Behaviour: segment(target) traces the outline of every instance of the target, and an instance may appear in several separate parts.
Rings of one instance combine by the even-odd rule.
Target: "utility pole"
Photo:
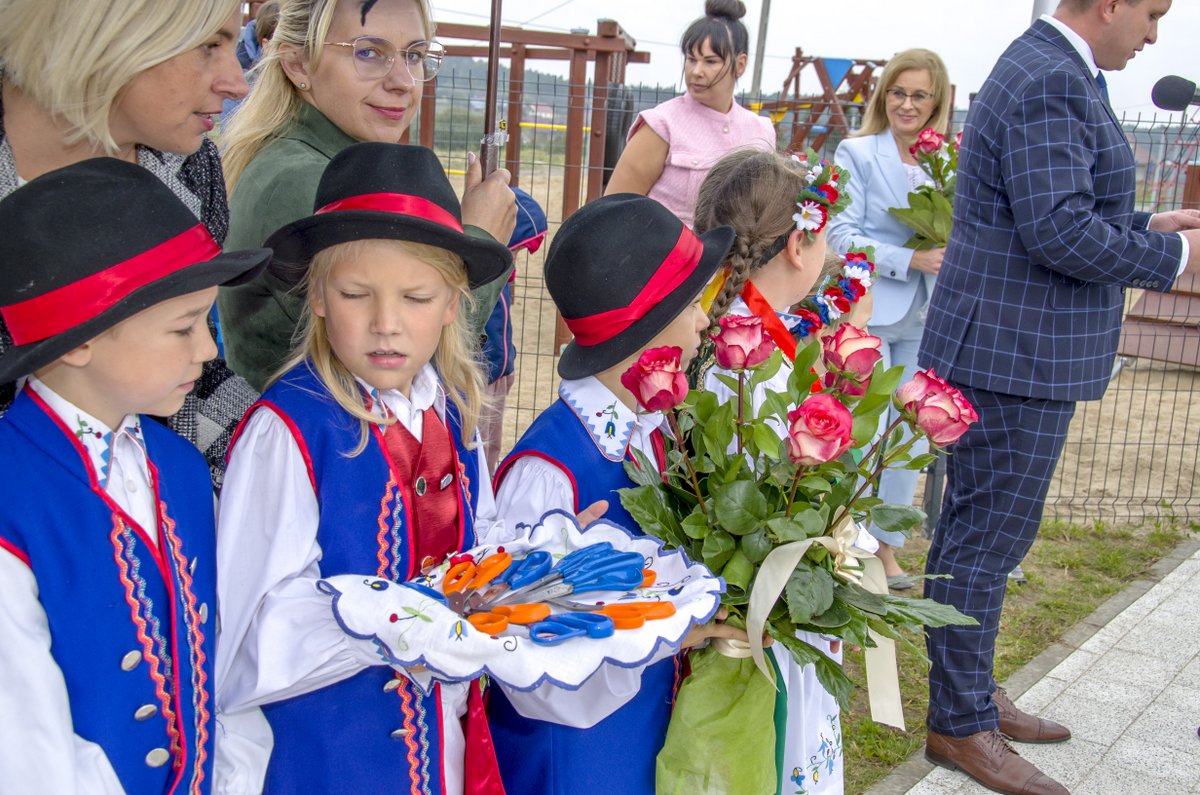
[[[751,91],[751,95],[756,98],[761,95],[761,83],[763,63],[765,55],[765,48],[771,0],[762,0],[762,5],[760,17]]]
[[[1058,4],[1058,0],[1034,0],[1032,15],[1032,21],[1036,21],[1042,14],[1052,15],[1056,9]]]

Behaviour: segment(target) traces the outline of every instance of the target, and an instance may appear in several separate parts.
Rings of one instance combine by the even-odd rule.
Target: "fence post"
[[[420,145],[430,149],[434,148],[434,141],[436,110],[436,96],[437,80],[436,76],[425,84],[420,105],[421,120],[418,139]]]
[[[604,175],[604,158],[606,141],[609,75],[612,55],[608,52],[597,52],[593,76],[593,95],[591,119],[591,132],[588,159],[588,176],[586,201],[591,201],[600,197],[603,189]]]
[[[521,123],[523,112],[523,100],[525,73],[526,47],[520,43],[512,43],[509,76],[509,97],[507,117],[508,129],[508,137],[505,166],[511,175],[511,185],[519,186],[520,155],[522,130]]]
[[[1200,165],[1196,164],[1191,164],[1186,167],[1185,187],[1184,185],[1183,199],[1181,207],[1185,209],[1200,209]]]

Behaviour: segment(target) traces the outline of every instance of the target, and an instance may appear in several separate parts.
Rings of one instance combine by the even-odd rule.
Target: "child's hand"
[[[587,507],[575,517],[580,528],[585,528],[593,522],[603,517],[608,508],[609,503],[605,500],[598,500]]]
[[[461,202],[463,222],[484,229],[503,245],[508,243],[516,224],[517,214],[515,195],[509,187],[511,176],[506,169],[498,168],[485,179],[482,174],[479,158],[473,152],[468,154],[469,165],[465,177],[465,187]]]
[[[715,615],[712,621],[706,624],[693,627],[685,637],[681,645],[682,648],[689,648],[697,646],[709,640],[721,638],[749,643],[748,636],[745,629],[722,623],[728,616],[728,609],[722,606]],[[762,646],[766,647],[773,644],[773,640],[768,634],[764,633]]]

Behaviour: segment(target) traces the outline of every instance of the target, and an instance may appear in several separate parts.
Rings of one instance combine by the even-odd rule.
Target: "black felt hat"
[[[735,238],[734,229],[724,225],[697,236],[659,202],[636,194],[614,194],[589,203],[566,219],[550,246],[545,265],[545,280],[549,291],[574,339],[566,346],[557,368],[563,378],[580,378],[605,371],[643,348],[693,302],[723,263]]]
[[[296,285],[304,280],[310,260],[321,250],[347,242],[368,239],[393,239],[427,244],[456,253],[463,258],[472,289],[500,277],[512,263],[511,251],[495,240],[470,237],[463,232],[460,203],[436,155],[425,147],[364,141],[345,148],[329,162],[318,185],[313,214],[285,226],[273,233],[266,243],[274,252],[269,270],[287,284]]]
[[[203,225],[160,179],[138,165],[115,159],[97,157],[42,175],[0,201],[0,312],[13,344],[0,355],[0,383],[32,373],[126,319],[163,301],[214,286],[242,283],[258,273],[270,257],[269,249],[223,253]]]

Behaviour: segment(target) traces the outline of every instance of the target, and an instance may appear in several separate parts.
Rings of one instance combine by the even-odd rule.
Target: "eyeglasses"
[[[918,106],[926,104],[934,98],[933,95],[923,91],[917,91],[910,94],[899,88],[892,88],[887,93],[889,98],[902,106],[906,100],[911,100],[913,104]]]
[[[436,41],[419,41],[404,49],[399,49],[385,39],[363,35],[348,42],[325,42],[326,46],[350,47],[354,66],[359,76],[369,79],[380,79],[389,74],[393,68],[397,55],[402,55],[409,75],[417,82],[423,82],[433,78],[440,69],[445,53],[445,47]]]

